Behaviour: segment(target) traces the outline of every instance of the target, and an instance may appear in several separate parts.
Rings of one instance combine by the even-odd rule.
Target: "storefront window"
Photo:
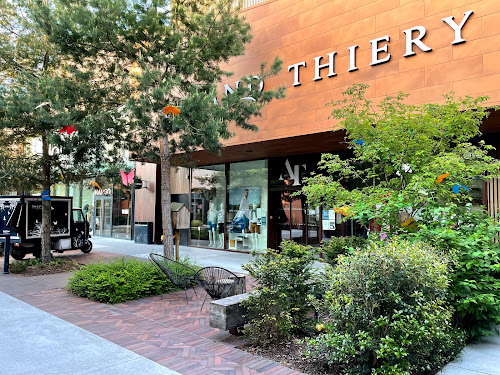
[[[115,184],[113,191],[113,201],[112,224],[112,238],[131,239],[132,192],[131,186],[126,186],[122,184]]]
[[[226,226],[228,243],[229,249],[244,251],[248,251],[255,250],[259,251],[267,248],[267,218],[268,196],[268,173],[267,160],[254,161],[230,164],[229,179],[229,196],[228,219]]]
[[[214,165],[192,170],[191,203],[191,232],[190,246],[202,246],[216,248],[224,248],[224,227],[226,214],[225,205],[226,190],[225,169],[225,165]]]

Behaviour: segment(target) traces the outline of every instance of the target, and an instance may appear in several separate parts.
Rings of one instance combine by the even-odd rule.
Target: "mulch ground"
[[[283,365],[309,375],[320,375],[333,374],[326,369],[322,369],[313,362],[306,359],[302,354],[304,348],[304,344],[300,344],[297,339],[294,339],[289,342],[283,344],[264,348],[250,345],[242,345],[240,348],[253,354],[267,358],[277,362]]]

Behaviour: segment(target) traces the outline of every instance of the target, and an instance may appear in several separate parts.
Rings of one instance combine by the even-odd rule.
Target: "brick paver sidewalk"
[[[241,340],[223,331],[209,327],[208,320],[208,303],[200,310],[205,294],[204,290],[197,288],[197,297],[191,288],[188,292],[189,303],[186,304],[184,291],[175,292],[162,297],[156,296],[114,305],[107,305],[74,296],[62,288],[68,274],[46,276],[24,277],[13,275],[0,275],[0,290],[36,307],[156,362],[182,374],[267,374],[278,375],[299,373],[275,362],[240,350],[235,347],[243,344]],[[93,258],[99,258],[98,252],[93,252]]]

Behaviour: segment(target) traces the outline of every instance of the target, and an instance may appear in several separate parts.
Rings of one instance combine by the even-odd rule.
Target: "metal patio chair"
[[[219,267],[205,267],[198,270],[194,276],[195,281],[205,290],[208,296],[215,300],[227,297],[231,290],[237,285],[239,280],[237,275],[226,269]],[[202,310],[205,301],[207,298],[206,296],[201,308]]]
[[[185,290],[186,303],[188,303],[187,290],[188,287],[192,287],[197,296],[195,288],[196,283],[194,277],[196,271],[193,269],[183,264],[159,254],[151,253],[149,256],[149,258],[162,273],[176,286]],[[163,293],[161,297],[163,299]]]

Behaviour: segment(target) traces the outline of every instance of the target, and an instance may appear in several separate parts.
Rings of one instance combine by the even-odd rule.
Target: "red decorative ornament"
[[[72,133],[77,131],[77,130],[74,126],[70,125],[65,125],[60,131],[59,133],[61,134],[65,132],[69,135],[73,134]]]

